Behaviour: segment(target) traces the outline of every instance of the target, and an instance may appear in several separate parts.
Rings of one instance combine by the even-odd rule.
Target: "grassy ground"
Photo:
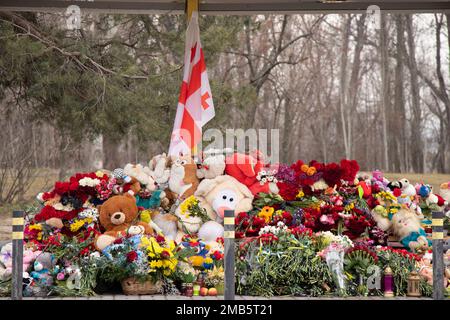
[[[35,198],[38,193],[48,191],[51,189],[54,183],[58,178],[58,170],[41,170],[40,174],[36,178],[31,185],[24,196],[24,200],[16,203],[10,204],[0,204],[0,240],[6,240],[10,238],[11,228],[11,221],[12,211],[21,209],[22,210],[29,205],[37,204]]]
[[[412,184],[419,183],[424,183],[432,185],[434,192],[438,193],[440,184],[444,182],[450,182],[450,174],[411,174],[389,173],[385,173],[386,178],[390,180],[398,180],[403,178],[407,178]]]
[[[23,209],[27,206],[35,203],[35,196],[40,192],[48,191],[57,179],[58,177],[57,171],[49,171],[44,174],[42,174],[36,179],[27,192],[25,196],[25,200],[23,202],[14,204],[0,205],[0,241],[5,240],[10,238],[11,228],[11,215],[13,210],[19,209]],[[386,173],[385,176],[390,180],[397,180],[403,178],[409,179],[411,183],[419,183],[423,182],[432,185],[435,191],[438,192],[441,183],[450,181],[450,174],[410,174]]]

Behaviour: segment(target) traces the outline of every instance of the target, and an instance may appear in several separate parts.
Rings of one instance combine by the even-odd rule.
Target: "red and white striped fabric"
[[[169,155],[190,155],[192,151],[202,139],[202,127],[215,116],[215,112],[203,52],[200,41],[200,35],[198,23],[198,13],[194,10],[186,32],[186,37],[183,81],[181,87],[176,116],[169,149]]]

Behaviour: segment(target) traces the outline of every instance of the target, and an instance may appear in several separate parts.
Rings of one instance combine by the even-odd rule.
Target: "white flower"
[[[100,180],[98,179],[94,179],[87,177],[84,178],[79,180],[79,184],[80,186],[89,187],[94,187],[100,183]]]
[[[322,179],[321,179],[317,181],[312,185],[312,189],[315,190],[326,190],[328,188],[328,184]]]
[[[87,208],[78,214],[78,217],[83,219],[87,218],[91,218],[93,221],[97,221],[98,215],[98,210],[95,208]]]
[[[95,258],[100,258],[100,253],[96,251],[97,252],[92,252],[90,255],[90,257]]]
[[[59,211],[66,211],[68,212],[73,210],[73,206],[70,203],[65,206],[61,204],[63,203],[58,202],[53,205],[53,208]]]

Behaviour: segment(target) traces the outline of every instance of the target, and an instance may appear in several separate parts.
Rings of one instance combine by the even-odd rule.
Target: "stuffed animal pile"
[[[353,160],[343,160],[339,163],[303,162],[299,160],[291,165],[269,163],[261,152],[255,151],[247,154],[216,151],[202,153],[198,164],[190,157],[161,154],[152,158],[146,166],[139,164],[128,164],[123,168],[75,174],[66,181],[56,182],[52,190],[38,195],[41,208],[25,226],[24,270],[33,284],[50,285],[54,258],[44,251],[62,236],[75,239],[80,243],[94,235],[95,241],[83,250],[88,254],[94,252],[109,256],[112,249],[121,243],[123,237],[147,236],[163,238],[188,247],[195,243],[198,253],[191,260],[201,264],[210,254],[220,255],[221,239],[224,233],[223,220],[226,211],[234,211],[236,218],[236,238],[260,236],[280,224],[294,232],[307,229],[311,232],[328,231],[345,234],[353,240],[368,237],[383,245],[386,237],[415,253],[427,252],[431,245],[430,237],[431,211],[447,209],[450,199],[450,183],[442,183],[439,194],[434,193],[432,186],[425,184],[412,184],[406,179],[389,182],[378,169],[369,174],[359,172],[359,164]],[[11,273],[11,246],[7,245],[2,248],[0,258],[0,279],[7,279]],[[427,259],[421,274],[428,276]]]

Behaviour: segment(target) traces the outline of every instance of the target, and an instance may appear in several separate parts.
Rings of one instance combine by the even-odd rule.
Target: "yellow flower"
[[[301,166],[301,171],[305,173],[308,171],[309,167],[308,165],[304,164]]]
[[[314,175],[316,172],[316,168],[314,167],[309,167],[306,172],[307,175],[310,176]]]
[[[274,209],[273,207],[268,206],[264,206],[260,212],[258,213],[258,217],[260,217],[264,218],[266,223],[270,222],[271,219],[275,210]]]
[[[277,210],[276,209],[275,214],[277,216],[282,216],[283,212],[283,210],[279,210],[281,209]]]
[[[354,209],[355,206],[354,203],[351,203],[345,206],[345,211],[352,211],[350,210]]]
[[[301,190],[299,190],[298,195],[297,193],[296,198],[303,198],[304,196],[304,192]]]
[[[97,171],[96,170],[95,175],[100,178],[101,178],[105,175],[104,174],[101,170]]]
[[[187,198],[180,206],[181,213],[186,214],[186,212],[190,210],[194,205],[198,204],[199,200],[194,197],[196,196],[191,196]]]
[[[193,265],[191,266],[198,267],[202,266],[202,265],[204,261],[204,258],[201,256],[192,256],[188,258],[190,263]]]
[[[84,218],[86,219],[82,219],[76,220],[71,224],[70,225],[70,229],[72,232],[76,232],[77,231],[86,224],[90,224],[92,222],[92,218]]]
[[[210,257],[208,257],[204,259],[204,263],[208,264],[212,264],[213,263],[213,259]]]
[[[154,260],[150,262],[150,267],[153,268],[162,268],[163,266],[163,261],[161,260]]]
[[[33,224],[29,225],[29,230],[36,230],[41,231],[42,229],[42,225],[40,224]]]
[[[140,216],[140,220],[143,222],[149,223],[151,220],[151,214],[150,210],[145,210],[141,212]]]

